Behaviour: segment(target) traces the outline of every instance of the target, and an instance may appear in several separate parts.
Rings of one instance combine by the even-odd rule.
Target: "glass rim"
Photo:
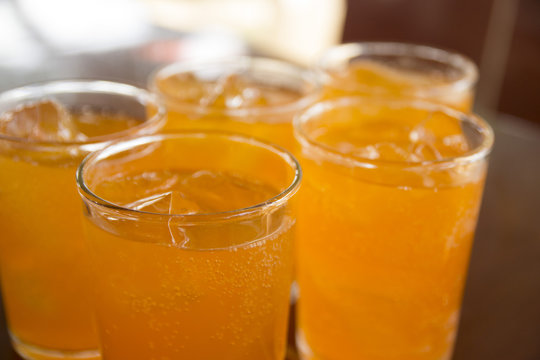
[[[180,130],[182,131],[167,132],[116,141],[104,148],[88,154],[79,165],[76,172],[76,181],[79,192],[82,198],[89,201],[98,206],[135,215],[169,219],[171,218],[188,220],[191,224],[195,223],[216,222],[253,216],[271,208],[278,208],[284,204],[298,191],[302,178],[302,169],[297,159],[287,150],[279,146],[263,140],[231,132],[222,131]],[[194,138],[205,138],[209,136],[216,136],[226,140],[252,145],[269,151],[281,158],[294,172],[293,180],[282,190],[272,197],[262,202],[250,206],[237,209],[207,213],[185,214],[169,214],[137,210],[116,204],[97,195],[87,186],[84,178],[87,168],[108,157],[126,150],[135,148],[142,145],[147,145],[169,139]]]
[[[166,109],[163,103],[159,97],[145,89],[132,85],[124,83],[105,80],[93,79],[63,79],[57,80],[38,82],[4,91],[0,95],[0,105],[7,102],[14,102],[20,104],[36,95],[42,95],[41,99],[57,94],[80,93],[86,93],[120,95],[133,98],[143,105],[152,104],[156,106],[157,112],[152,117],[148,118],[140,124],[121,131],[88,138],[88,139],[80,141],[52,141],[34,140],[22,137],[11,136],[0,133],[0,141],[6,141],[25,145],[41,147],[65,147],[94,145],[109,142],[118,138],[136,134],[140,131],[150,126],[159,124],[161,121],[165,122]]]
[[[450,65],[463,70],[463,74],[459,79],[443,84],[431,85],[427,84],[418,86],[417,88],[433,92],[446,91],[449,89],[456,90],[465,90],[474,87],[478,80],[478,69],[476,64],[468,57],[462,54],[448,50],[430,46],[411,43],[397,42],[366,42],[351,42],[333,46],[326,50],[319,58],[315,65],[315,68],[321,78],[325,79],[326,84],[328,75],[332,70],[331,63],[332,59],[345,60],[349,60],[362,55],[408,56]],[[372,87],[359,84],[354,88],[362,88],[364,87],[372,89]]]
[[[373,98],[357,96],[349,96],[332,99],[315,104],[296,116],[293,121],[294,134],[302,147],[315,148],[336,163],[365,168],[377,168],[383,166],[389,166],[409,169],[440,166],[444,167],[454,164],[468,164],[486,158],[491,152],[494,141],[494,131],[487,121],[475,114],[464,113],[448,106],[422,100],[410,100]],[[467,121],[474,125],[478,132],[483,135],[483,140],[477,147],[460,155],[434,160],[428,160],[416,162],[372,159],[355,156],[340,151],[333,147],[315,140],[304,131],[304,125],[313,117],[321,114],[330,109],[343,108],[374,103],[381,106],[387,106],[391,108],[399,108],[410,107],[416,109],[432,111],[440,111],[462,122]]]
[[[313,69],[285,61],[268,57],[256,56],[240,56],[236,57],[228,57],[203,61],[189,60],[176,62],[159,67],[152,72],[149,77],[147,86],[149,90],[167,101],[175,101],[174,108],[181,108],[192,113],[199,114],[207,114],[210,109],[212,113],[216,113],[234,117],[240,117],[274,115],[284,114],[297,111],[306,107],[317,99],[322,91],[322,83],[318,75]],[[211,107],[194,104],[187,102],[161,91],[157,85],[157,78],[166,78],[176,74],[185,73],[198,70],[223,68],[224,66],[249,70],[252,69],[262,68],[274,66],[295,74],[305,83],[311,83],[315,89],[309,93],[302,96],[298,99],[287,103],[270,106],[256,106],[241,108],[236,108],[212,109]]]

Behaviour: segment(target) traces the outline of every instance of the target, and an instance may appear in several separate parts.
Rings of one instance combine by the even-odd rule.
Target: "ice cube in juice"
[[[319,88],[317,80],[303,68],[267,59],[252,59],[247,62],[243,58],[237,63],[220,62],[193,66],[186,65],[173,72],[174,66],[164,68],[156,74],[151,85],[154,91],[165,97],[168,110],[168,127],[174,129],[216,129],[234,132],[256,137],[278,144],[290,150],[294,150],[296,146],[292,133],[292,119],[297,112],[307,106],[318,96]]]
[[[472,89],[464,89],[452,85],[459,80],[459,74],[434,70],[416,69],[406,62],[404,67],[397,63],[388,63],[365,60],[355,60],[342,67],[328,72],[329,78],[325,86],[325,96],[330,98],[338,96],[353,95],[387,97],[400,99],[407,98],[417,98],[448,105],[460,110],[471,111],[473,97]]]

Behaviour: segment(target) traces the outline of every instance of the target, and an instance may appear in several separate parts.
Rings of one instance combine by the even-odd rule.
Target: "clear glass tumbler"
[[[144,90],[129,85],[103,81],[83,80],[65,80],[26,86],[0,94],[0,226],[2,233],[0,240],[0,267],[3,299],[12,343],[19,354],[28,359],[97,358],[99,354],[89,295],[90,276],[88,271],[79,210],[80,206],[75,179],[76,168],[88,152],[102,148],[115,139],[153,133],[163,126],[166,112],[155,96]]]
[[[372,359],[442,360],[450,358],[457,329],[463,287],[487,169],[487,157],[493,144],[493,132],[486,122],[475,115],[470,115],[433,103],[365,98],[340,98],[314,105],[295,120],[295,133],[302,146],[301,160],[306,178],[299,196],[297,238],[297,279],[299,290],[297,341],[303,359],[316,360]]]
[[[291,210],[291,201],[299,186],[301,174],[297,161],[284,150],[243,136],[216,132],[180,132],[145,137],[118,143],[91,155],[83,162],[78,172],[79,190],[85,205],[86,235],[92,254],[95,281],[97,325],[103,357],[110,360],[185,359],[241,359],[282,360],[285,354],[290,287],[293,275],[293,238],[295,218]]]

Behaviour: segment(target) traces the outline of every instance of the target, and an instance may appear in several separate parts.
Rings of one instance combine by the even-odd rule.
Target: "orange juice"
[[[165,98],[169,113],[167,126],[171,129],[215,129],[239,133],[264,139],[280,145],[292,151],[296,145],[292,132],[292,120],[294,115],[315,100],[319,91],[319,85],[313,74],[306,69],[280,61],[261,58],[241,58],[235,61],[227,61],[196,64],[184,63],[173,64],[160,69],[150,80],[151,89]]]
[[[302,162],[306,178],[299,200],[298,227],[297,275],[300,291],[297,340],[303,359],[318,360],[366,359],[389,360],[441,360],[450,358],[457,328],[463,286],[481,198],[486,168],[486,155],[491,145],[492,133],[482,120],[430,104],[385,102],[365,99],[345,98],[313,107],[300,117],[296,125],[298,137],[302,144]]]
[[[465,112],[471,112],[474,95],[474,87],[477,77],[477,68],[470,60],[460,55],[431,47],[399,43],[353,43],[336,46],[330,49],[323,55],[319,64],[320,71],[324,73],[326,79],[324,89],[325,98],[352,95],[401,98],[414,98],[427,100],[450,106]]]
[[[78,358],[98,358],[98,341],[93,322],[89,288],[90,279],[78,210],[80,206],[75,183],[75,170],[84,155],[88,153],[84,146],[96,147],[101,145],[95,139],[104,140],[113,133],[123,134],[141,125],[142,121],[126,115],[84,109],[79,112],[70,112],[54,99],[24,102],[0,114],[0,226],[2,230],[0,241],[0,258],[2,289],[9,330],[16,349],[22,356],[33,359]]]
[[[287,188],[293,176],[283,158],[266,154],[271,149],[260,149],[236,136],[209,134],[180,133],[143,139],[132,146],[121,144],[92,157],[80,168],[79,179],[82,195],[87,207],[86,235],[92,251],[95,276],[95,300],[98,329],[104,358],[112,360],[183,359],[246,359],[276,360],[284,358],[293,260],[292,245],[294,222],[288,203],[282,198],[278,203],[271,199],[295,188]],[[274,174],[263,177],[265,171],[270,171]]]

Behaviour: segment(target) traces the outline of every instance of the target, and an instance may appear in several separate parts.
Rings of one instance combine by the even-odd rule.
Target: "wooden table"
[[[509,116],[500,116],[496,123],[496,144],[491,159],[483,204],[473,251],[464,301],[461,322],[454,360],[540,360],[540,127]],[[7,336],[3,314],[0,314],[0,360],[20,360],[11,347]]]

